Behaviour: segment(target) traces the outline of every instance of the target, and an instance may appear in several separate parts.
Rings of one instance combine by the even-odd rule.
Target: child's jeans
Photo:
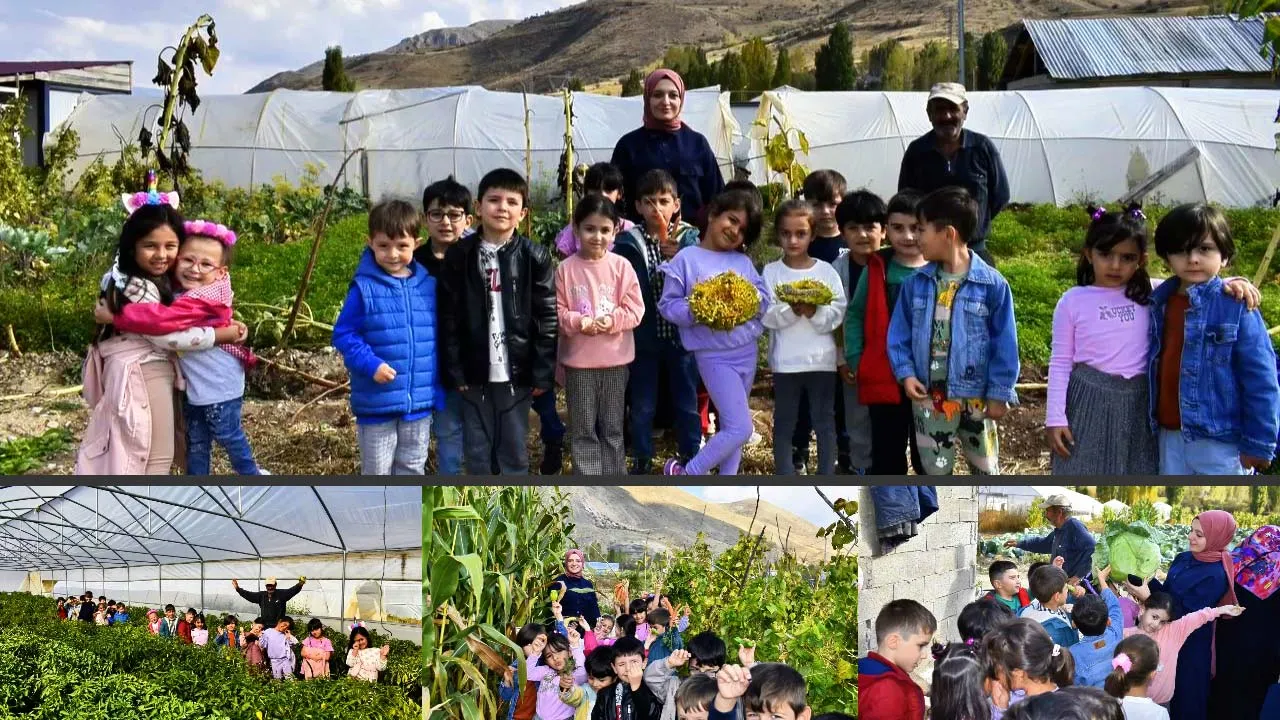
[[[556,411],[556,390],[552,390],[532,399],[532,408],[538,416],[540,424],[540,438],[544,446],[551,445],[562,445],[566,432],[566,427]]]
[[[674,343],[660,340],[657,348],[646,348],[643,353],[638,349],[630,368],[628,387],[630,405],[631,441],[637,469],[646,470],[654,458],[653,425],[657,407],[661,369],[666,368],[674,414],[678,452],[683,459],[691,458],[698,452],[702,437],[698,405],[698,371],[693,355]]]
[[[1185,439],[1180,431],[1160,428],[1158,440],[1160,457],[1159,462],[1159,472],[1163,475],[1242,475],[1247,474],[1240,461],[1239,451],[1236,445],[1203,438],[1197,438],[1189,441]]]
[[[445,390],[445,408],[434,411],[432,425],[436,439],[437,475],[454,476],[461,474],[464,454],[464,432],[461,407],[462,403],[460,394],[453,390]]]
[[[430,415],[413,421],[395,420],[376,423],[357,424],[357,435],[360,453],[362,475],[424,475],[428,455],[432,419]]]
[[[532,398],[530,388],[492,382],[479,386],[473,386],[461,393],[461,403],[466,443],[465,455],[467,475],[491,475],[495,464],[502,475],[527,475],[529,468],[527,441],[529,414]]]
[[[233,469],[239,475],[257,475],[261,473],[254,459],[251,448],[243,429],[241,420],[242,398],[237,398],[225,402],[202,406],[194,406],[184,400],[184,408],[187,432],[187,471],[190,476],[207,476],[210,471],[212,442],[216,441],[226,451]]]

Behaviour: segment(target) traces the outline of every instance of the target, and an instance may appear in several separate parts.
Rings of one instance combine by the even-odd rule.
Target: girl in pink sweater
[[[1141,633],[1151,637],[1159,647],[1159,665],[1154,674],[1147,689],[1147,696],[1157,704],[1164,705],[1169,703],[1174,693],[1179,651],[1189,635],[1202,626],[1224,616],[1238,617],[1245,608],[1235,605],[1206,608],[1185,615],[1177,621],[1169,622],[1173,609],[1173,598],[1165,592],[1152,592],[1145,602],[1136,627],[1124,629],[1125,638]]]
[[[1147,370],[1150,320],[1149,300],[1154,283],[1146,271],[1148,240],[1146,217],[1136,203],[1119,212],[1090,207],[1091,221],[1077,267],[1077,285],[1065,291],[1053,314],[1052,349],[1049,365],[1046,430],[1054,474],[1081,475],[1155,474],[1159,471],[1156,437],[1151,428]],[[1227,281],[1226,292],[1255,308],[1260,297],[1256,289],[1238,277]]]
[[[589,194],[580,202],[574,213],[574,229],[581,243],[577,252],[558,266],[555,279],[558,324],[560,331],[559,364],[563,367],[575,473],[582,475],[625,474],[625,454],[623,442],[625,392],[628,378],[628,366],[635,357],[633,333],[644,313],[644,302],[636,272],[624,257],[608,252],[620,219],[613,202],[599,194]]]

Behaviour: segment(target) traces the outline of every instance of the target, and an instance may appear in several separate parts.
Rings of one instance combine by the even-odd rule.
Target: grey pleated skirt
[[[1148,382],[1145,374],[1129,379],[1105,373],[1079,362],[1072,369],[1067,392],[1066,415],[1075,442],[1069,458],[1064,459],[1052,453],[1052,473],[1056,475],[1129,475],[1158,473],[1158,448],[1155,435],[1150,431]]]

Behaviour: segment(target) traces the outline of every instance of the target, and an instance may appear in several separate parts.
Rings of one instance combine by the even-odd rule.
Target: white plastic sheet
[[[253,616],[254,608],[233,592],[233,578],[246,590],[260,590],[266,577],[276,577],[281,588],[292,586],[301,575],[308,579],[302,591],[289,605],[302,615],[360,619],[421,618],[421,488],[412,487],[354,486],[194,486],[172,487],[136,486],[82,487],[0,486],[0,578],[29,585],[27,573],[38,573],[40,581],[53,582],[53,595],[91,592],[138,606],[173,605]]]
[[[341,93],[277,90],[265,94],[206,97],[186,122],[191,134],[191,163],[209,181],[217,180],[233,187],[255,187],[279,177],[296,184],[309,164],[317,168],[320,183],[332,183],[346,153],[361,147],[365,154],[351,160],[344,182],[378,199],[386,196],[417,198],[428,183],[451,175],[473,189],[485,172],[503,165],[524,172],[528,141],[535,182],[553,186],[564,145],[565,111],[562,97],[489,91],[475,86]],[[73,183],[97,156],[109,164],[119,157],[121,142],[133,143],[143,125],[154,129],[159,111],[155,98],[86,95],[62,126],[80,134],[80,149],[67,182]],[[576,161],[589,163],[609,160],[618,138],[641,125],[642,99],[574,93],[573,103]],[[724,95],[713,89],[689,92],[682,118],[693,128],[706,135],[726,177],[732,177],[734,142],[743,134]],[[525,130],[526,99],[530,129],[528,139]]]
[[[1276,156],[1273,121],[1280,95],[1268,90],[1122,87],[1014,92],[971,92],[967,128],[990,136],[1002,156],[1009,177],[1013,202],[1069,204],[1086,200],[1114,201],[1130,189],[1132,178],[1154,173],[1195,146],[1201,157],[1157,187],[1153,195],[1168,202],[1208,201],[1230,206],[1268,205],[1280,184],[1280,159]],[[804,132],[812,148],[798,159],[812,169],[833,168],[844,174],[853,188],[865,187],[887,198],[895,192],[902,154],[908,144],[931,129],[925,111],[927,94],[882,92],[814,93],[789,91],[764,94],[758,117],[771,119],[769,134],[778,134],[776,120]],[[756,128],[757,140],[763,140],[763,130]]]

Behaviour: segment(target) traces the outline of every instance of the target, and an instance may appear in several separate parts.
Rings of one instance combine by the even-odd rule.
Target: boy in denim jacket
[[[978,224],[978,205],[964,188],[947,187],[924,197],[918,207],[921,252],[928,263],[904,282],[888,333],[888,355],[893,371],[913,405],[917,441],[922,462],[928,474],[949,475],[953,472],[957,443],[973,474],[999,474],[996,421],[1007,413],[1009,405],[1016,403],[1015,383],[1020,370],[1012,294],[1006,279],[967,246]]]
[[[1220,210],[1204,204],[1188,204],[1174,208],[1160,221],[1155,234],[1155,250],[1175,274],[1152,292],[1148,372],[1150,422],[1158,437],[1160,474],[1230,475],[1266,469],[1274,458],[1280,428],[1280,394],[1275,353],[1262,315],[1224,294],[1220,270],[1228,264],[1235,250],[1228,223]]]

